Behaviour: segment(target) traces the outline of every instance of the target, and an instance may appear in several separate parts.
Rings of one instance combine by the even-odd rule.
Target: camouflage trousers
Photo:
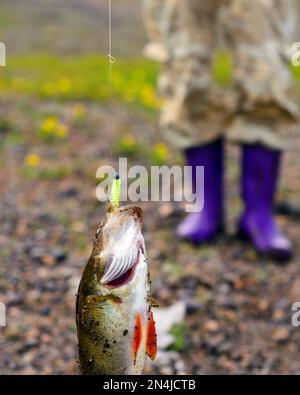
[[[290,49],[293,41],[300,41],[300,26],[298,22],[299,8],[298,0],[144,0],[145,24],[149,38],[149,42],[145,49],[145,55],[162,63],[161,73],[159,79],[159,91],[165,99],[161,115],[161,125],[166,135],[172,143],[181,148],[206,144],[221,136],[242,144],[249,143],[256,143],[277,149],[284,149],[289,143],[293,135],[299,132],[299,92],[291,71],[291,58]]]

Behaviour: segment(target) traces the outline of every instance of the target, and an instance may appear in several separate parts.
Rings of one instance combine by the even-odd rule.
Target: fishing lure
[[[111,201],[115,208],[119,207],[120,193],[121,183],[120,178],[118,173],[117,173],[114,180],[113,181],[111,195]]]

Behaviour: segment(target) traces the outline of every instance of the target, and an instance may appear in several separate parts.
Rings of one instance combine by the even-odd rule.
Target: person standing
[[[277,186],[282,155],[293,135],[299,131],[299,101],[292,76],[288,51],[294,41],[299,11],[297,0],[144,0],[145,27],[150,38],[144,52],[149,58],[159,61],[162,65],[158,88],[166,100],[161,113],[160,125],[169,141],[184,152],[187,163],[193,170],[193,184],[198,183],[194,171],[197,166],[205,166],[204,196],[206,204],[201,212],[188,214],[177,230],[178,236],[198,244],[212,238],[223,229],[224,215],[223,161],[225,140],[233,141],[241,146],[242,155],[241,164],[242,171],[241,192],[244,204],[244,210],[239,221],[238,230],[240,235],[250,239],[258,252],[270,255],[276,259],[288,259],[292,254],[292,244],[279,228],[273,215],[273,204]]]

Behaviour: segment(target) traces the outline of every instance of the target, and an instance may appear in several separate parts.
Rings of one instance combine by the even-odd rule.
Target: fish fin
[[[154,360],[157,354],[157,337],[155,323],[153,315],[153,313],[151,310],[150,314],[149,321],[147,329],[146,348],[146,352],[152,361]]]
[[[107,270],[104,274],[101,280],[101,284],[107,284],[118,278],[132,268],[137,261],[139,252],[139,248],[137,247],[130,248],[126,251],[118,251],[114,254],[110,265]]]
[[[133,339],[133,353],[134,365],[136,362],[136,358],[141,344],[142,338],[142,331],[141,314],[139,313],[136,315],[134,332]]]
[[[111,294],[107,295],[88,295],[86,299],[86,300],[88,304],[97,303],[102,303],[108,300],[110,300],[116,303],[121,303],[121,299],[118,297]]]

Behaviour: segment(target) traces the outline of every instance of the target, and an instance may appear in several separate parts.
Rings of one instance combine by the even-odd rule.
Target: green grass
[[[300,86],[300,66],[296,67],[297,66],[293,67],[292,68],[292,74],[295,79],[295,80],[299,82],[299,88]]]
[[[0,94],[5,97],[11,93],[36,95],[45,99],[52,99],[71,100],[84,99],[96,101],[109,99],[109,73],[107,57],[98,55],[90,55],[78,57],[67,57],[45,54],[33,54],[10,57],[6,68],[1,70],[0,79]],[[156,96],[156,82],[158,70],[157,64],[141,58],[135,59],[119,59],[113,64],[112,83],[113,98],[126,103],[131,103],[152,110],[160,107],[160,102]]]
[[[0,69],[0,94],[5,98],[11,94],[21,94],[34,95],[44,99],[73,100],[83,100],[101,101],[109,99],[109,70],[107,56],[92,54],[78,57],[72,56],[61,56],[49,54],[28,54],[9,57],[6,68]],[[119,59],[113,64],[112,79],[112,85],[113,99],[140,107],[144,109],[154,111],[160,108],[162,102],[156,95],[156,83],[159,67],[156,63],[142,58],[125,58]],[[212,69],[213,78],[216,83],[225,87],[230,85],[232,81],[233,65],[230,53],[223,51],[219,51],[214,54]],[[300,84],[300,67],[292,69],[292,74]]]
[[[23,178],[36,180],[35,179],[54,181],[52,180],[60,180],[65,178],[71,174],[72,172],[71,168],[67,166],[63,165],[57,165],[52,167],[44,168],[33,168],[28,166],[24,166],[21,170],[21,174]]]
[[[186,340],[188,332],[188,328],[186,324],[187,323],[179,323],[172,326],[170,333],[173,335],[174,339],[174,343],[167,348],[171,351],[184,352],[184,351],[186,347]]]

